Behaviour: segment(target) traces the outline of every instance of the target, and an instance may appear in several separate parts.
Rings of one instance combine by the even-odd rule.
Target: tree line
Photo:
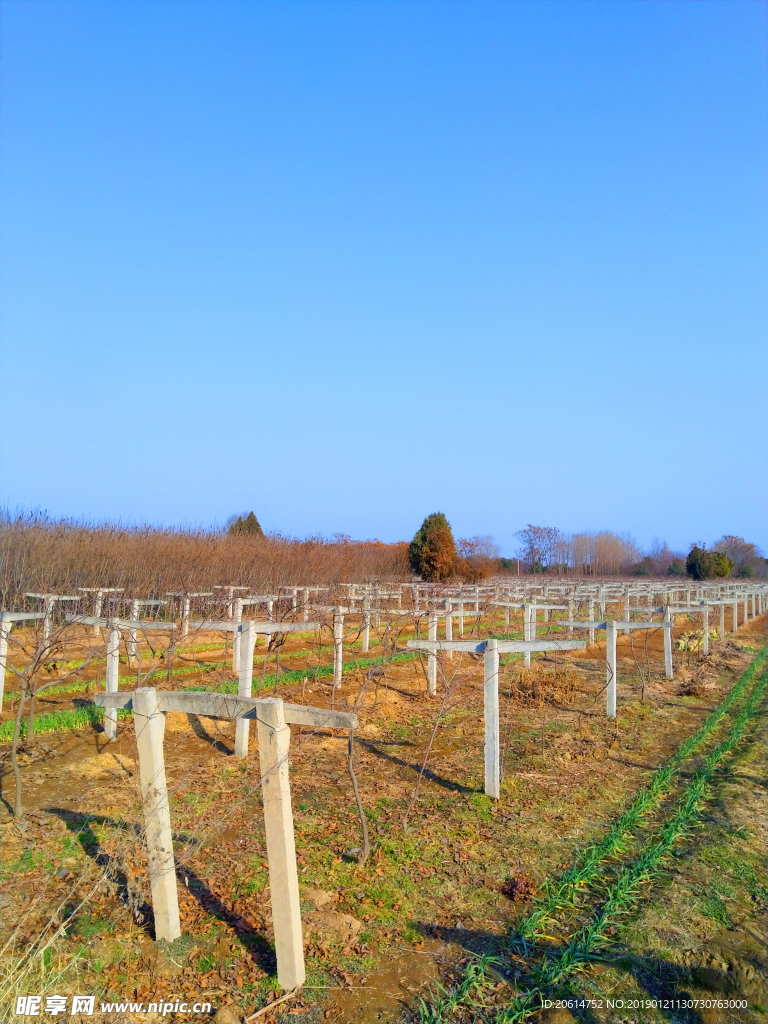
[[[674,552],[658,541],[644,554],[629,537],[605,531],[567,535],[555,528],[529,525],[517,534],[521,546],[515,558],[502,558],[491,536],[455,538],[447,517],[438,511],[426,517],[410,542],[384,543],[377,540],[355,541],[344,535],[298,539],[265,533],[253,511],[233,516],[222,529],[177,529],[52,519],[46,515],[0,512],[0,586],[3,608],[15,608],[28,590],[71,594],[79,587],[124,586],[126,593],[162,596],[168,592],[207,591],[220,584],[246,585],[259,592],[272,592],[291,585],[387,580],[403,582],[413,578],[475,582],[502,573],[592,576],[687,576],[694,579],[768,576],[768,563],[756,545],[729,534],[711,546],[698,542],[687,552]]]
[[[768,562],[757,546],[733,535],[725,535],[710,549],[703,543],[693,544],[688,553],[671,551],[666,543],[655,541],[647,555],[643,553],[631,537],[606,531],[566,535],[557,528],[529,524],[515,535],[521,543],[516,559],[501,558],[491,537],[477,537],[455,542],[449,521],[442,512],[427,516],[413,538],[408,551],[409,566],[413,574],[427,580],[445,580],[455,577],[473,581],[502,571],[530,574],[595,576],[687,576],[697,580],[732,577],[768,577]]]

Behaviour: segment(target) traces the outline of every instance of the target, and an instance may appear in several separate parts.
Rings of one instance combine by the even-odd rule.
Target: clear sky
[[[266,530],[408,540],[428,512],[442,510],[458,535],[492,534],[508,554],[525,523],[630,532],[645,546],[655,535],[678,547],[731,532],[768,547],[768,140],[767,7],[763,2],[236,2],[5,2],[1,11],[0,171],[2,402],[0,417],[0,503],[60,515],[203,525],[252,508]]]

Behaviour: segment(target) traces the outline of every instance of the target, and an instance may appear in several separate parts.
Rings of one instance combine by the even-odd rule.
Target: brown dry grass
[[[519,662],[514,664],[510,676],[509,694],[513,703],[540,708],[548,703],[567,704],[571,702],[581,680],[578,672],[570,666],[556,666],[552,668],[537,663],[527,670]]]
[[[281,537],[228,536],[224,533],[62,522],[35,516],[1,516],[0,521],[0,585],[5,609],[15,608],[27,590],[65,593],[80,587],[121,586],[130,594],[163,596],[167,591],[202,592],[220,584],[246,585],[259,593],[297,584],[331,584],[346,581],[399,580],[408,578],[407,543],[385,544],[378,541],[353,542],[345,538],[330,540],[320,537],[298,540]]]

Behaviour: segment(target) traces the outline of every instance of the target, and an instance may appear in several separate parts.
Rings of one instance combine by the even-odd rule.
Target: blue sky
[[[735,532],[768,547],[768,435],[766,415],[768,299],[768,97],[765,3],[373,2],[6,2],[1,16],[0,167],[1,503],[60,515],[206,525],[252,507],[266,529],[297,535],[342,532],[360,538],[409,539],[427,512],[443,510],[459,535],[492,534],[508,554],[525,523],[631,532],[644,546],[657,536],[677,547]]]

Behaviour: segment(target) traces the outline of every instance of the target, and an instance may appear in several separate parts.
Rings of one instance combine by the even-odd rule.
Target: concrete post
[[[304,621],[308,621],[309,617],[309,594],[310,596],[309,588],[302,588],[302,604],[303,608],[302,619]]]
[[[435,696],[437,691],[437,656],[436,651],[432,650],[428,652],[427,672],[428,692],[428,696]],[[428,616],[428,640],[437,641],[437,628],[438,622],[436,609],[430,608]]]
[[[55,597],[52,595],[46,595],[44,600],[43,638],[47,641],[52,631],[52,622],[53,610],[55,602]]]
[[[509,601],[507,601],[505,608],[505,633],[509,634],[510,628],[510,612]]]
[[[137,658],[137,631],[135,627],[129,628],[129,635],[127,649],[128,659]],[[133,600],[131,606],[131,620],[136,621],[139,617],[141,604],[139,600]]]
[[[459,637],[463,639],[464,633],[464,602],[459,600],[458,605],[458,617]]]
[[[445,640],[452,642],[453,638],[453,631],[452,602],[446,599]],[[452,661],[453,655],[453,651],[449,650],[447,653],[447,658]]]
[[[144,810],[150,881],[155,923],[155,937],[157,941],[171,942],[181,934],[170,816],[163,753],[164,717],[158,708],[155,688],[137,688],[133,695],[134,722],[139,760],[140,783]]]
[[[531,640],[531,617],[532,607],[527,601],[523,607],[523,640],[527,641]],[[527,669],[531,667],[531,653],[527,650],[524,654],[524,665]]]
[[[241,642],[242,636],[241,630],[235,630],[233,634],[232,655],[232,669],[233,673],[239,673],[240,669]],[[243,602],[242,598],[235,598],[233,602],[233,618],[236,623],[242,623],[242,616]]]
[[[289,776],[289,762],[290,730],[285,721],[282,700],[273,698],[264,701],[259,713],[257,727],[271,900],[278,980],[283,990],[290,991],[303,984],[306,976],[303,949],[299,892]]]
[[[630,596],[629,587],[625,585],[624,602],[624,620],[628,622],[631,620],[630,603]],[[628,635],[630,631],[629,629],[623,629],[624,635]]]
[[[273,612],[274,604],[273,600],[269,600],[266,602],[267,608],[267,619],[272,622],[273,619]],[[268,649],[271,640],[271,634],[266,634],[265,641]]]
[[[474,590],[475,594],[474,607],[474,612],[476,616],[479,614],[479,587],[475,585]]]
[[[189,633],[189,625],[190,617],[191,601],[189,597],[185,597],[183,600],[182,619],[182,624],[181,637],[187,637]]]
[[[3,612],[0,618],[0,709],[2,706],[2,702],[4,695],[4,684],[7,656],[8,640],[12,627],[12,622],[7,613]]]
[[[103,601],[103,590],[97,590],[95,599],[94,612],[94,618],[100,618],[101,616]],[[92,635],[96,637],[100,637],[100,627],[98,624],[94,624],[92,631]]]
[[[663,626],[664,636],[665,677],[669,679],[673,678],[673,661],[672,638],[672,629],[674,622],[674,618],[669,609],[665,609]]]
[[[722,641],[725,635],[725,604],[721,601],[719,608],[719,640]]]
[[[371,619],[370,610],[370,597],[367,592],[363,597],[363,617],[362,640],[362,652],[366,654],[369,650],[370,634],[370,623]]]
[[[343,653],[343,630],[344,616],[338,608],[334,610],[333,619],[334,655],[334,661],[333,686],[334,690],[338,689],[341,685],[342,679]]]
[[[498,641],[494,639],[487,640],[484,656],[484,705],[485,727],[485,793],[493,799],[500,799],[500,744],[498,683],[499,667]]]
[[[615,620],[609,620],[606,624],[606,651],[607,673],[606,706],[606,713],[608,718],[616,718],[617,690],[617,632]]]
[[[588,619],[590,622],[594,621],[594,612],[595,602],[593,597],[590,597],[588,604]],[[589,644],[594,646],[595,640],[595,627],[589,627]]]
[[[569,598],[568,603],[568,616],[570,622],[575,618],[574,609],[574,602],[572,598]],[[569,625],[568,630],[568,635],[573,635],[573,627]]]
[[[732,615],[733,619],[732,626],[732,632],[735,634],[738,628],[738,601],[734,595],[734,599],[732,603]]]
[[[121,634],[119,627],[111,620],[108,627],[108,635],[106,653],[106,693],[116,693],[119,688],[119,649]],[[117,727],[117,709],[107,708],[105,712],[105,718],[104,729],[107,740],[112,741],[116,739]]]
[[[253,660],[256,638],[255,625],[253,621],[246,620],[242,625],[239,674],[238,685],[238,696],[250,698],[252,696]],[[235,756],[246,758],[248,753],[250,724],[247,719],[237,719],[235,733]]]
[[[606,615],[606,596],[605,585],[601,584],[599,587],[599,597],[600,613],[601,619],[605,619]]]
[[[702,627],[703,631],[702,644],[702,652],[705,657],[709,655],[709,607],[705,604],[702,610]]]

